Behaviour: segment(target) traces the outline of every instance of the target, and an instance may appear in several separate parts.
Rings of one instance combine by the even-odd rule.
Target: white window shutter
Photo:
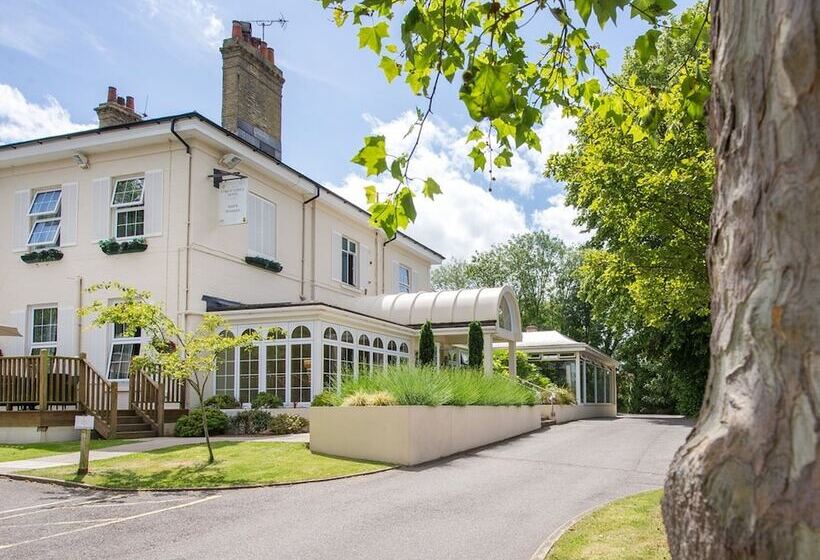
[[[25,355],[26,341],[30,338],[26,328],[26,310],[19,310],[9,312],[11,325],[16,327],[23,337],[4,337],[2,340],[5,355],[10,356],[20,356]]]
[[[110,177],[103,177],[92,180],[92,199],[91,203],[92,213],[92,230],[91,240],[95,243],[101,240],[112,238],[111,223],[111,181]]]
[[[264,257],[263,250],[263,235],[262,212],[262,201],[257,195],[249,194],[248,198],[247,215],[248,255],[256,257]]]
[[[64,183],[61,188],[61,203],[60,246],[63,247],[77,245],[78,211],[78,183]]]
[[[399,293],[400,271],[400,266],[399,262],[394,260],[392,263],[392,271],[393,275],[392,288],[392,293]]]
[[[271,260],[276,260],[277,251],[276,250],[276,242],[277,238],[276,233],[277,222],[276,205],[268,201],[264,201],[263,208],[263,247],[265,255]]]
[[[370,281],[370,269],[371,265],[370,258],[370,248],[360,244],[361,250],[359,256],[359,267],[358,265],[359,272],[358,277],[359,275],[357,286],[363,289],[368,289]]]
[[[332,250],[332,280],[342,282],[342,235],[337,232],[333,232],[332,237],[332,242],[331,246]]]
[[[410,292],[417,292],[421,291],[420,280],[420,276],[419,272],[415,270],[411,270],[411,279]]]
[[[21,252],[26,251],[29,232],[29,222],[28,211],[30,203],[30,189],[16,191],[13,196],[13,202],[12,237],[12,250],[15,252]]]
[[[78,356],[77,341],[77,316],[74,307],[58,307],[57,340],[57,354],[61,356]]]
[[[107,379],[108,367],[108,361],[110,352],[110,348],[108,340],[108,333],[106,327],[94,327],[83,331],[83,339],[86,348],[87,358],[96,372]]]
[[[145,237],[162,235],[163,231],[163,219],[164,205],[163,196],[164,192],[163,173],[163,169],[146,171],[144,181],[144,233]]]

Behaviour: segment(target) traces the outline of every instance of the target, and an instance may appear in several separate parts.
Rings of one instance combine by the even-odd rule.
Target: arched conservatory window
[[[239,394],[238,398],[241,403],[249,403],[258,394],[259,384],[259,347],[255,345],[248,346],[239,348]],[[257,333],[252,329],[246,329],[242,335],[254,335]]]
[[[287,335],[286,331],[282,328],[277,326],[269,329],[267,333],[267,340],[279,340],[286,339]]]
[[[311,349],[312,345],[309,343],[293,343],[291,347],[291,402],[296,403],[306,403],[311,401],[311,374],[312,370]],[[297,339],[296,330],[303,329],[307,332],[307,336],[310,336],[309,330],[304,327],[298,327],[294,331],[293,337]],[[298,338],[305,338],[301,336]]]
[[[299,325],[292,331],[291,336],[294,339],[299,339],[310,338],[311,334],[310,329],[305,326]]]
[[[337,390],[339,383],[338,373],[339,371],[339,347],[334,343],[326,343],[323,346],[323,390]],[[336,331],[331,327],[327,327],[324,332],[323,337],[326,341],[337,341],[337,336]]]
[[[335,330],[331,327],[327,327],[324,332],[323,338],[327,340],[337,340],[337,335]]]
[[[387,348],[388,352],[387,357],[387,361],[389,365],[395,365],[398,360],[398,356],[396,355],[397,349],[397,345],[395,341],[391,340],[388,343]]]
[[[236,358],[235,353],[235,348],[227,348],[216,355],[215,390],[216,394],[234,395],[234,383]],[[232,331],[223,331],[219,335],[226,338],[234,338]]]
[[[350,331],[344,331],[342,334],[341,338],[341,342],[353,344],[354,343],[354,339]]]
[[[373,369],[384,369],[384,351],[383,353],[384,345],[382,339],[376,336],[373,341],[373,345],[374,349],[373,354]]]
[[[266,391],[274,393],[284,402],[286,401],[286,381],[287,373],[286,369],[287,361],[286,355],[287,349],[286,344],[282,343],[266,345],[265,363],[266,371]]]
[[[498,315],[498,325],[499,327],[509,331],[513,330],[512,317],[512,311],[508,300],[505,296],[499,304]]]
[[[358,375],[368,374],[372,371],[370,362],[371,354],[366,348],[370,346],[369,338],[363,334],[359,337],[358,343],[360,347],[358,354]]]
[[[408,363],[409,359],[409,346],[405,343],[401,343],[399,347],[400,356],[399,357],[399,363],[404,364]]]

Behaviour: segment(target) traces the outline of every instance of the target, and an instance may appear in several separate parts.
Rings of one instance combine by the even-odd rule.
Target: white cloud
[[[577,216],[577,212],[575,208],[566,205],[564,194],[558,194],[549,198],[550,206],[533,212],[532,221],[535,227],[548,232],[560,238],[568,244],[578,244],[587,241],[591,236],[590,232],[585,232],[573,223]]]
[[[420,196],[415,199],[418,216],[406,233],[448,257],[464,258],[495,243],[506,241],[510,236],[527,231],[525,211],[513,201],[487,191],[472,173],[463,134],[438,119],[430,119],[425,126],[424,133],[411,165],[410,175],[417,178],[435,177],[444,191],[432,201]],[[375,134],[385,134],[390,152],[400,153],[409,150],[415,135],[405,135],[415,119],[414,113],[408,112],[393,120],[384,123],[366,115]],[[390,180],[375,182],[357,174],[349,174],[340,186],[328,185],[338,193],[365,208],[363,189],[367,184],[375,184],[380,193],[389,193],[395,186]]]
[[[45,24],[29,14],[21,14],[14,17],[5,17],[0,20],[0,45],[25,53],[36,58],[43,58],[61,34],[59,30]]]
[[[97,123],[90,123],[86,124],[73,122],[69,113],[53,96],[47,96],[45,104],[38,104],[27,100],[21,91],[7,84],[0,84],[0,143],[6,143],[27,140],[61,134],[96,127]]]
[[[175,40],[187,45],[193,44],[212,50],[220,46],[225,36],[225,26],[217,14],[216,6],[204,0],[142,0],[141,4],[143,13],[150,19],[153,26],[158,24],[166,27],[170,37]]]

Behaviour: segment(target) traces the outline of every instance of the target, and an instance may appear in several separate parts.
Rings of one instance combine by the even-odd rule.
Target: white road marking
[[[0,517],[0,521],[44,512],[57,511],[57,510],[73,508],[82,506],[86,504],[91,504],[112,499],[121,498],[125,496],[124,493],[123,495],[103,497],[101,498],[94,498],[78,504],[67,505],[45,509],[41,509],[33,511],[26,511],[12,515],[8,515],[4,517]]]
[[[46,507],[50,505],[63,504],[74,501],[85,499],[85,497],[78,497],[76,498],[71,498],[67,500],[62,500],[40,504],[0,511],[0,515],[19,511],[32,509]]]
[[[164,512],[191,506],[214,499],[219,498],[221,495],[212,495],[194,501],[152,511],[112,520],[85,527],[78,528],[37,538],[0,546],[0,550],[3,550],[23,545],[50,539],[75,533],[87,531],[93,529],[112,525]]]
[[[104,521],[112,521],[122,518],[100,518],[98,519],[79,520],[69,521],[46,522],[10,525],[0,525],[0,530],[12,528],[35,527],[40,527],[54,525],[79,524],[86,523],[96,523]]]

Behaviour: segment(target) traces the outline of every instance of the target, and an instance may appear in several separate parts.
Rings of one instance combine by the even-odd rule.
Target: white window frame
[[[59,216],[61,208],[62,188],[47,188],[39,191],[35,191],[31,199],[29,209],[27,215],[30,217],[53,216]],[[56,205],[53,211],[34,212],[34,207],[38,196],[53,192],[57,192],[58,196]]]
[[[27,246],[32,247],[39,247],[56,246],[59,241],[61,229],[61,220],[59,216],[51,217],[35,220],[31,226],[27,242]],[[33,235],[38,224],[48,222],[53,222],[56,221],[57,225],[53,236],[46,241],[32,242]]]
[[[114,180],[114,185],[112,191],[110,204],[112,208],[124,208],[144,205],[145,183],[145,177],[143,174],[133,175],[134,176],[122,177]],[[123,182],[133,180],[136,179],[142,179],[142,185],[140,191],[140,195],[138,200],[125,203],[116,203],[114,202],[117,192],[117,185]]]
[[[135,175],[117,178],[113,182],[114,184],[111,193],[110,206],[112,210],[112,215],[110,237],[118,241],[127,241],[144,237],[146,220],[145,217],[145,174]],[[126,236],[118,236],[118,217],[129,212],[134,212],[142,210],[142,234]],[[134,180],[135,179],[142,179],[142,185],[139,198],[140,199],[126,203],[114,203],[117,192],[117,186],[122,182]]]
[[[342,241],[341,252],[342,250],[341,261],[342,266],[341,275],[341,280],[342,284],[353,287],[358,287],[358,279],[359,275],[358,271],[359,267],[359,257],[360,253],[359,248],[359,242],[345,236],[342,236]],[[344,279],[348,272],[348,268],[346,265],[345,258],[348,254],[353,263],[352,270],[352,278],[349,278],[350,281]],[[350,249],[351,243],[354,248],[352,252]],[[349,247],[345,250],[345,244]]]
[[[111,369],[113,358],[114,347],[118,345],[140,345],[138,352],[134,353],[132,348],[131,358],[139,355],[142,350],[142,346],[145,342],[140,330],[140,336],[124,337],[116,337],[116,325],[112,324],[109,328],[109,341],[108,356],[106,374],[107,379],[119,382],[129,382],[130,374],[123,378],[121,377],[111,378]],[[129,371],[130,369],[130,360],[129,362]]]
[[[397,279],[398,293],[411,293],[412,275],[412,269],[406,265],[399,263],[398,268],[398,277]],[[405,283],[402,282],[402,271],[406,271],[407,277],[407,282]]]
[[[119,241],[124,241],[138,239],[144,237],[145,223],[145,211],[144,206],[135,207],[133,206],[129,206],[125,207],[119,207],[114,210],[113,230],[113,237]],[[143,228],[143,232],[142,234],[127,236],[117,236],[118,222],[118,216],[130,212],[137,212],[142,210],[143,214],[142,224]]]
[[[57,342],[59,335],[59,310],[57,304],[43,304],[41,305],[31,306],[29,312],[29,355],[32,355],[36,349],[38,353],[42,349],[53,349],[52,354],[56,354],[57,348]],[[39,342],[34,342],[34,329],[35,325],[34,320],[35,312],[39,310],[44,310],[47,309],[53,309],[55,312],[55,336],[53,341]]]

